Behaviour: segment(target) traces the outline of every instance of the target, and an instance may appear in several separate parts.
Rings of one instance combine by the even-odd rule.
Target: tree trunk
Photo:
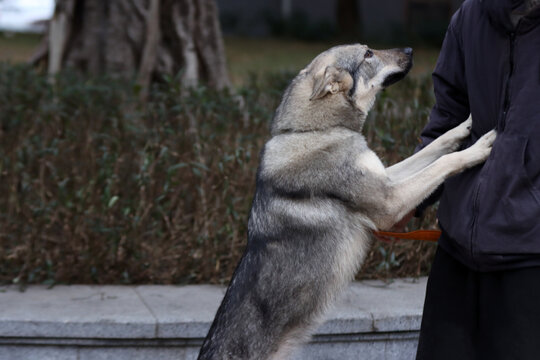
[[[213,88],[220,89],[230,86],[226,66],[223,41],[219,24],[217,6],[213,0],[56,0],[56,7],[46,38],[48,51],[43,51],[43,45],[33,58],[32,62],[46,61],[49,73],[54,74],[63,68],[70,67],[92,74],[109,73],[127,77],[136,76],[138,82],[145,87],[152,81],[164,74],[174,75],[180,72],[183,86],[192,86],[202,81]]]

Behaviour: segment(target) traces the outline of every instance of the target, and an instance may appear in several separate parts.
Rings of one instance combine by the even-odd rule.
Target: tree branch
[[[160,0],[150,0],[150,6],[146,18],[146,28],[147,32],[146,41],[144,45],[138,76],[138,82],[144,89],[143,94],[146,94],[146,90],[151,80],[151,75],[156,63],[158,45],[160,37]]]
[[[54,15],[50,22],[49,29],[49,46],[48,73],[51,75],[55,74],[61,69],[62,61],[66,46],[71,27],[71,20],[75,4],[75,0],[66,0],[61,3],[57,3]]]
[[[191,87],[197,85],[199,78],[198,60],[195,45],[193,39],[193,26],[195,5],[188,0],[189,4],[188,8],[189,13],[182,19],[179,6],[176,3],[173,8],[172,14],[175,31],[182,44],[182,53],[185,67],[185,71],[182,77],[183,85],[185,87]]]

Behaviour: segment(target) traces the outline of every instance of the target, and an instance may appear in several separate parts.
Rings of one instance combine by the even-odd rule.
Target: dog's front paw
[[[464,139],[470,135],[472,127],[472,116],[469,116],[469,118],[456,127],[448,131],[439,138],[443,146],[448,149],[448,153],[457,150]]]
[[[497,136],[497,132],[493,129],[487,133],[482,136],[474,145],[478,144],[478,146],[482,146],[491,149],[495,140]]]
[[[493,144],[497,136],[496,130],[492,130],[485,134],[479,139],[469,148],[464,151],[466,151],[470,161],[472,162],[472,165],[475,165],[485,161],[489,156],[492,149]]]
[[[457,131],[458,135],[461,139],[462,140],[469,136],[471,132],[473,120],[472,119],[472,115],[470,115],[467,119],[455,128]]]

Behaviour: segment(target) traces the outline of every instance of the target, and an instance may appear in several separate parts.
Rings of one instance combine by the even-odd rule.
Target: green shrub
[[[138,102],[138,88],[133,83],[105,77],[91,78],[65,72],[52,81],[28,67],[0,64],[0,263],[0,282],[31,283],[222,283],[228,280],[245,246],[247,218],[255,183],[255,173],[261,148],[269,135],[268,124],[291,74],[277,74],[254,80],[235,94],[216,92],[200,87],[181,95],[178,79],[169,78],[150,89],[148,102]],[[392,162],[411,154],[432,102],[430,79],[407,79],[382,95],[368,121],[366,133],[375,150]],[[377,243],[360,276],[373,277],[400,275],[415,276],[424,273],[429,266],[433,245],[410,243]],[[434,223],[432,212],[424,225]]]

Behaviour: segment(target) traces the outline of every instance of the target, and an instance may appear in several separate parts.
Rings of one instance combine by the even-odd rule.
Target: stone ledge
[[[224,287],[206,285],[192,286],[98,286],[75,285],[71,286],[57,286],[51,289],[41,286],[30,286],[23,294],[14,287],[0,288],[0,359],[83,359],[87,358],[106,359],[135,359],[168,354],[165,358],[194,359],[225,291]],[[334,309],[328,313],[327,320],[317,331],[311,342],[295,359],[347,359],[348,354],[358,353],[373,354],[365,359],[413,359],[419,330],[426,283],[426,278],[414,279],[400,279],[387,283],[376,281],[353,282]]]

